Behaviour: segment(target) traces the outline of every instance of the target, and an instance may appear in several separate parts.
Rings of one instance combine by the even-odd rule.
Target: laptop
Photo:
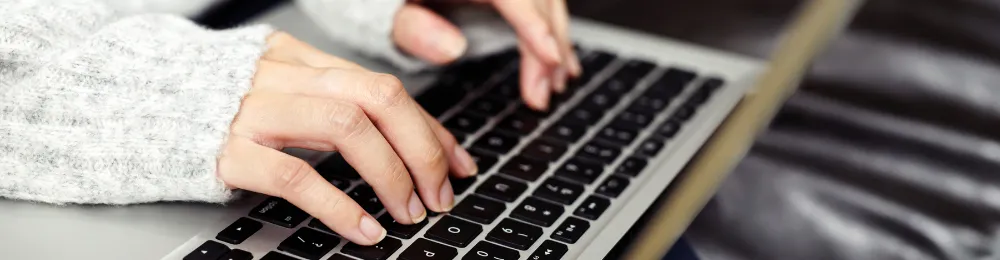
[[[473,179],[453,179],[457,204],[451,213],[430,215],[422,224],[398,225],[387,215],[368,185],[337,154],[318,155],[299,151],[291,152],[309,160],[326,179],[349,194],[386,227],[389,235],[376,246],[353,245],[284,200],[254,193],[226,206],[183,203],[165,203],[119,207],[91,206],[60,206],[0,200],[0,253],[4,259],[213,259],[232,260],[255,259],[482,259],[486,260],[603,259],[674,179],[764,72],[766,61],[662,38],[583,19],[574,19],[571,29],[585,73],[582,78],[569,84],[570,91],[554,97],[548,113],[529,111],[518,99],[516,51],[504,51],[492,56],[464,61],[432,75],[399,77],[420,103],[449,128],[476,158],[481,173]],[[352,53],[316,34],[319,30],[292,5],[283,6],[259,20],[272,24],[324,50],[378,71],[394,72],[391,68]]]

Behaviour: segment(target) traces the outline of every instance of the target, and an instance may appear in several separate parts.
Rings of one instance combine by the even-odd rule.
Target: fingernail
[[[386,236],[387,232],[384,228],[379,225],[370,215],[366,215],[362,217],[359,225],[361,230],[364,235],[374,243],[378,243]]]
[[[408,205],[410,215],[413,223],[420,223],[425,219],[427,215],[423,204],[418,195],[415,192],[411,194]]]
[[[554,71],[553,75],[555,78],[555,89],[557,93],[562,93],[565,91],[567,74],[566,69],[562,68],[564,67],[559,67]]]
[[[543,41],[542,51],[550,58],[555,61],[561,61],[560,55],[559,53],[558,44],[555,38],[550,34],[546,34]]]
[[[454,206],[454,192],[450,180],[446,179],[444,183],[441,188],[439,197],[441,206],[443,207],[442,211],[447,212],[451,210]]]
[[[458,161],[466,171],[470,177],[478,174],[479,169],[475,161],[465,148],[460,145],[456,145],[454,154],[458,157]]]
[[[467,46],[467,40],[460,35],[449,35],[447,36],[438,37],[438,42],[437,47],[440,52],[452,59],[457,59],[465,53]]]

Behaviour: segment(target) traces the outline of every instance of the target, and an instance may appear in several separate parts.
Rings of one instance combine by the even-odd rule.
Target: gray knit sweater
[[[242,97],[250,88],[256,62],[266,47],[265,38],[273,31],[269,26],[261,25],[223,31],[211,31],[199,27],[181,16],[208,5],[210,1],[140,0],[0,0],[0,197],[56,203],[86,203],[119,204],[161,201],[226,202],[232,195],[216,177],[216,160]],[[391,19],[403,0],[298,0],[330,36],[367,53],[382,55],[402,65],[413,63],[398,53],[390,41]]]

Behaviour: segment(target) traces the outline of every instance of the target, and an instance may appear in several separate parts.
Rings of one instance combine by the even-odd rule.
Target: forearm
[[[265,39],[272,29],[265,26],[248,27],[229,31],[207,31],[181,17],[165,15],[125,15],[106,3],[88,0],[0,1],[0,58],[0,197],[59,203],[95,203],[118,204],[172,200],[222,202],[229,199],[230,193],[216,177],[216,159],[228,133],[230,124],[251,84],[257,60],[266,47]]]

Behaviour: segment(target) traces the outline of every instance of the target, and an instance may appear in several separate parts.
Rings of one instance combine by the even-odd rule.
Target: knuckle
[[[299,160],[290,160],[277,166],[278,177],[276,181],[276,186],[281,196],[284,197],[295,194],[299,194],[309,189],[314,184],[308,181],[312,173],[311,167],[306,162]]]
[[[334,132],[336,136],[347,137],[359,134],[369,130],[368,124],[369,125],[367,116],[363,110],[359,107],[354,105],[339,104],[328,110],[330,114],[328,117],[333,126],[330,129]]]
[[[446,172],[448,168],[448,161],[443,148],[437,147],[426,153],[423,159],[423,163],[429,168],[429,170],[435,173]]]
[[[385,108],[390,108],[398,106],[405,103],[409,100],[408,95],[401,81],[397,78],[388,74],[374,74],[370,80],[369,86],[372,91],[372,102],[378,106]]]

